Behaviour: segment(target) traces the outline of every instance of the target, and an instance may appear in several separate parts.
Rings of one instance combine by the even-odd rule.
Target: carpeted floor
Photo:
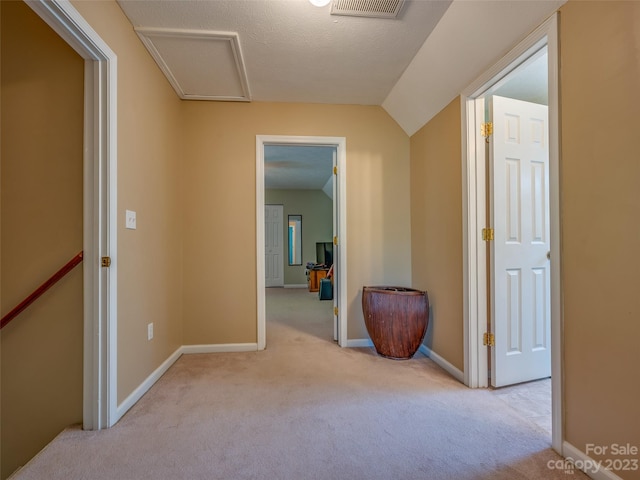
[[[547,433],[512,410],[488,390],[468,390],[421,354],[408,361],[393,361],[377,356],[372,349],[340,349],[332,340],[331,302],[321,300],[303,289],[267,289],[267,351],[182,356],[157,383],[112,429],[87,433],[76,427],[63,432],[11,480],[46,479],[136,480],[141,479],[295,479],[556,479],[587,478],[580,473],[570,474],[547,466],[560,458],[550,448]]]

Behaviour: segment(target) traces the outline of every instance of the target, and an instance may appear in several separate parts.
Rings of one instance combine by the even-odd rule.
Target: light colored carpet
[[[551,379],[548,378],[491,390],[496,397],[505,402],[522,416],[534,423],[547,432],[549,440],[552,434],[552,404]]]
[[[267,289],[267,349],[263,352],[193,355],[183,355],[159,381],[112,429],[87,433],[76,427],[63,432],[11,480],[46,479],[136,480],[141,479],[386,479],[556,479],[585,478],[582,474],[567,475],[563,471],[548,469],[547,462],[560,459],[549,447],[548,434],[522,417],[487,390],[468,390],[421,354],[408,361],[393,361],[377,356],[372,349],[341,349],[332,342],[331,304],[302,289]]]

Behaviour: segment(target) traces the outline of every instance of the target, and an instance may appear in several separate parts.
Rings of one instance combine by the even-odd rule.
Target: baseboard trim
[[[566,466],[565,473],[569,473],[573,465],[576,470],[580,470],[594,480],[623,480],[613,472],[604,468],[604,462],[593,459],[583,452],[568,442],[563,441],[563,453],[564,459],[555,466],[561,470]]]
[[[358,348],[373,347],[373,342],[369,339],[348,339],[347,342],[346,347],[349,348]]]
[[[257,351],[257,343],[238,343],[236,344],[215,344],[193,345],[186,345],[182,346],[182,353],[185,354],[218,353],[242,352]]]
[[[418,350],[422,353],[460,382],[464,384],[464,376],[463,372],[432,350],[425,345],[421,344]]]
[[[116,417],[117,417],[113,423],[114,424],[138,401],[178,359],[182,354],[183,347],[180,347],[172,354],[153,372],[119,405],[117,406],[116,413]]]
[[[284,288],[308,288],[308,284],[304,283],[306,284],[288,284],[284,285]]]

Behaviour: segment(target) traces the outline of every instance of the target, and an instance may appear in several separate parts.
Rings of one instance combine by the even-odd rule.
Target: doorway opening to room
[[[256,251],[257,259],[258,349],[264,349],[267,343],[267,319],[269,319],[269,330],[276,341],[285,341],[290,334],[310,335],[328,341],[336,341],[343,347],[346,343],[346,315],[339,310],[346,297],[346,213],[344,168],[345,158],[345,139],[332,137],[295,137],[257,136],[257,165],[256,190],[257,228]]]
[[[117,399],[116,336],[117,300],[117,262],[110,268],[106,266],[116,256],[117,236],[117,180],[116,176],[117,142],[116,89],[117,91],[117,57],[98,34],[92,29],[70,3],[35,0],[26,4],[65,41],[84,61],[83,205],[83,326],[83,428],[88,431],[111,427],[125,411],[118,411]]]
[[[40,132],[45,132],[26,150],[4,145],[13,151],[2,160],[13,164],[11,181],[22,183],[21,195],[26,191],[38,192],[26,204],[15,194],[6,205],[20,228],[11,231],[12,249],[24,248],[25,228],[32,232],[59,232],[51,236],[51,248],[38,254],[36,262],[17,262],[2,274],[22,281],[5,310],[14,307],[19,300],[36,298],[45,289],[36,285],[53,286],[46,297],[39,297],[27,310],[15,309],[19,314],[1,335],[11,346],[2,353],[15,360],[26,354],[19,344],[40,345],[53,342],[61,353],[53,364],[45,367],[32,355],[27,363],[35,373],[30,376],[24,368],[6,377],[16,388],[10,389],[10,416],[14,427],[3,432],[4,437],[20,431],[19,439],[2,450],[3,477],[43,448],[48,435],[80,420],[85,431],[108,428],[118,420],[116,386],[117,381],[115,332],[117,269],[107,267],[116,252],[116,86],[116,56],[70,3],[36,0],[28,3],[3,4],[3,20],[20,18],[20,26],[29,25],[29,32],[38,31],[37,36],[15,39],[13,47],[42,52],[44,47],[56,49],[44,55],[56,64],[56,69],[39,69],[43,62],[28,62],[11,60],[14,55],[3,56],[3,72],[10,80],[6,94],[14,101],[2,107],[15,121],[10,124],[14,140]],[[61,409],[50,403],[57,415],[29,426],[20,420],[32,416],[42,398],[55,396],[55,388],[72,396]],[[37,116],[38,108],[46,110],[50,113],[63,116],[66,130],[52,142],[51,128],[37,128],[40,122],[59,122],[61,117]],[[18,103],[32,97],[23,89],[32,87],[49,93],[35,110],[20,108]],[[56,199],[53,206],[63,213],[57,224],[48,223],[42,216],[46,196]],[[46,178],[65,177],[62,184],[49,181],[57,190],[50,185],[38,184],[39,177],[48,167],[56,170]],[[56,323],[52,332],[47,325],[34,326],[34,320],[44,317],[64,319],[64,324]],[[79,69],[69,63],[70,57],[62,44],[68,45],[80,59]],[[33,20],[33,12],[58,36],[52,35]],[[43,157],[50,159],[43,169],[24,159],[40,162]],[[54,375],[55,383],[36,381],[48,376],[46,368]],[[19,215],[25,207],[37,213],[35,217]],[[69,112],[51,105],[64,101]],[[69,273],[55,285],[46,278],[59,279],[64,272]],[[39,152],[39,144],[52,146],[47,152]],[[59,96],[61,86],[74,89]],[[53,341],[60,332],[65,332],[58,343]],[[73,112],[81,112],[82,120],[74,116]],[[46,355],[46,348],[40,348],[40,356]],[[16,105],[22,114],[14,116]],[[36,382],[37,391],[28,386]]]
[[[487,329],[494,337],[489,357],[489,383],[500,398],[551,435],[550,253],[549,214],[549,177],[547,47],[545,46],[528,58],[504,79],[493,86],[483,95],[485,107],[485,125],[492,125],[492,135],[485,131],[486,187],[489,223],[494,239],[487,243],[489,273],[488,288],[489,320]]]
[[[550,435],[554,449],[562,451],[561,410],[559,235],[557,20],[552,17],[470,87],[463,97],[463,115],[466,132],[466,221],[465,244],[468,258],[465,267],[467,305],[465,309],[465,383],[472,387],[492,387],[499,397]]]

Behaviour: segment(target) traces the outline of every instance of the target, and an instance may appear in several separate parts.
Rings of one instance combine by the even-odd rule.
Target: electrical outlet
[[[154,328],[153,330],[154,325],[153,323],[149,323],[147,327],[148,333],[148,340],[152,340],[153,338],[154,332]]]
[[[126,221],[126,225],[125,225],[127,229],[136,229],[136,212],[134,211],[126,210],[125,215]]]

